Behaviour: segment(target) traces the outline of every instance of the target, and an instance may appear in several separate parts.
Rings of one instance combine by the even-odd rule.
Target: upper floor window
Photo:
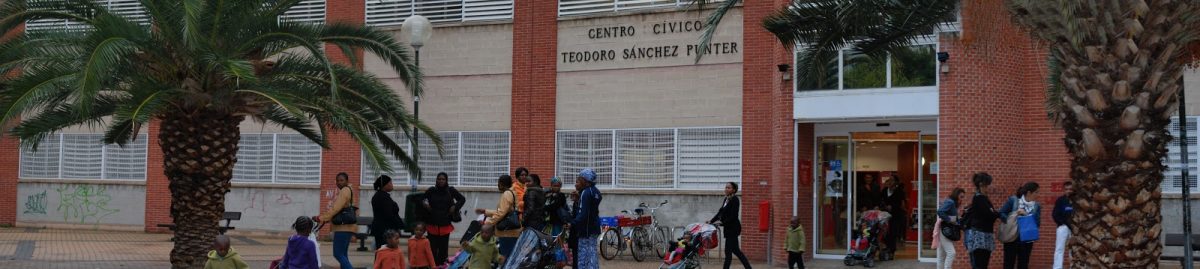
[[[420,15],[424,16],[434,23],[443,23],[500,20],[511,20],[513,16],[513,10],[514,0],[366,0],[366,24],[373,26],[397,26],[402,24],[404,20],[413,15]]]
[[[687,7],[696,1],[693,0],[559,0],[559,16],[583,15],[607,12],[618,12],[622,11],[661,8],[666,8]],[[723,2],[723,0],[711,1],[708,2]]]
[[[838,55],[811,72],[795,74],[797,79],[796,89],[800,91],[860,89],[875,89],[936,86],[938,80],[935,44],[921,44],[911,46],[899,53],[889,55],[885,57],[872,57],[852,49],[839,50]],[[797,55],[796,62],[798,67],[800,60]]]

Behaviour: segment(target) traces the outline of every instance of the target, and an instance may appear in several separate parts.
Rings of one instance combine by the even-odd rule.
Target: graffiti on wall
[[[117,209],[109,208],[109,203],[113,199],[107,192],[107,188],[88,185],[63,185],[55,189],[59,196],[59,204],[58,209],[62,214],[65,222],[77,222],[81,224],[89,223],[98,224],[102,219],[120,211]]]
[[[25,205],[24,214],[37,214],[46,215],[46,199],[47,193],[44,189],[41,193],[33,194],[28,196]]]
[[[245,213],[252,213],[257,212],[261,214],[250,214],[251,216],[255,216],[259,218],[267,218],[268,207],[272,206],[268,201],[267,195],[261,191],[255,191],[250,195],[251,199],[248,206],[245,207],[241,210]],[[283,193],[273,200],[275,206],[286,206],[292,204],[293,202],[292,198],[285,193]]]

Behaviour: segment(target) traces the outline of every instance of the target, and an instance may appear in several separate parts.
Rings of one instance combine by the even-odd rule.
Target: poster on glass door
[[[842,197],[845,185],[844,176],[845,172],[838,170],[828,170],[826,176],[826,188],[827,188],[825,192],[827,197]]]

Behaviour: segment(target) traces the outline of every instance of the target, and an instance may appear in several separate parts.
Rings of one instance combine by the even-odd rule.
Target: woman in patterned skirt
[[[998,219],[998,215],[986,193],[992,182],[992,177],[983,171],[974,175],[972,181],[976,189],[971,205],[966,210],[963,217],[966,228],[964,243],[970,260],[971,268],[976,269],[986,269],[990,261],[990,257],[995,248],[994,223]]]

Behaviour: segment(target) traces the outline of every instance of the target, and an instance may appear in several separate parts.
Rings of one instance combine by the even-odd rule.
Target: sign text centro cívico
[[[741,43],[741,11],[736,11],[720,25],[711,42],[701,44],[697,43],[705,26],[704,17],[688,12],[654,13],[560,21],[557,63],[559,71],[571,71],[690,65],[695,64],[696,54],[705,54],[700,64],[736,63],[741,61],[741,55],[744,48]]]

